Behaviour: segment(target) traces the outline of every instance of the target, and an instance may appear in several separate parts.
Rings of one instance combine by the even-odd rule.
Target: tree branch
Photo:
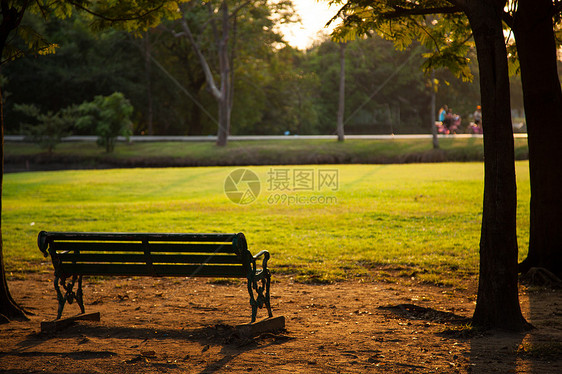
[[[383,17],[392,18],[397,18],[406,16],[419,15],[444,14],[451,14],[463,12],[462,8],[456,5],[452,6],[448,6],[429,8],[404,8],[397,6],[393,6],[394,12],[385,13]]]
[[[512,29],[514,24],[514,17],[512,14],[508,14],[510,13],[504,11],[503,13],[502,11],[502,19],[508,27]]]
[[[177,38],[182,37],[190,37],[186,34],[188,33],[182,32],[178,32],[180,33],[173,31],[175,30],[170,29],[169,30],[173,36]]]
[[[35,3],[38,8],[40,11],[43,17],[43,18],[47,18],[47,11],[43,3],[38,0],[35,0]]]
[[[212,73],[208,64],[200,49],[195,40],[187,22],[185,18],[182,18],[181,22],[180,22],[185,34],[187,35],[195,51],[198,56],[208,84],[212,94],[218,101],[221,97],[221,92],[217,87],[213,77]]]
[[[440,53],[440,50],[439,45],[437,41],[430,32],[426,30],[426,28],[421,25],[416,21],[414,20],[413,22],[432,40],[434,45],[437,52]]]
[[[163,7],[164,3],[162,3],[158,6],[147,11],[139,15],[132,14],[129,16],[119,17],[115,18],[109,17],[101,13],[92,10],[72,0],[68,0],[69,3],[77,8],[86,12],[98,18],[111,22],[119,22],[136,20],[144,18],[150,14],[157,11]]]
[[[247,0],[247,1],[241,4],[233,10],[229,17],[230,18],[234,17],[239,11],[253,1],[254,0]]]

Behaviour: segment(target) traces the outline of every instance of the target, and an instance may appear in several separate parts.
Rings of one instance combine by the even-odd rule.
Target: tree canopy
[[[46,54],[53,53],[59,45],[48,40],[42,32],[42,23],[30,24],[19,24],[25,14],[32,14],[39,15],[43,20],[56,19],[68,19],[77,11],[82,12],[83,16],[88,19],[88,24],[93,31],[98,31],[113,27],[136,33],[159,24],[165,18],[177,18],[179,4],[187,0],[126,0],[122,1],[112,0],[100,1],[78,0],[55,0],[46,2],[23,0],[12,1],[2,0],[0,4],[1,13],[5,30],[1,33],[10,32],[9,28],[14,31],[9,41],[2,44],[2,62],[10,61],[28,54]]]
[[[93,33],[88,27],[88,20],[77,14],[65,20],[54,19],[42,25],[45,37],[58,45],[57,53],[43,56],[27,56],[3,67],[6,96],[6,132],[20,133],[20,124],[26,122],[21,114],[13,110],[14,104],[34,104],[44,112],[55,112],[70,105],[92,100],[97,95],[108,95],[116,91],[123,92],[135,109],[132,117],[134,134],[148,133],[148,115],[147,94],[150,84],[153,118],[153,134],[206,135],[216,134],[216,103],[206,88],[203,72],[189,42],[181,38],[176,38],[167,30],[175,27],[175,21],[168,21],[136,38],[124,31],[112,29]],[[259,25],[251,26],[250,22],[239,22],[237,60],[233,65],[235,94],[232,115],[231,134],[283,134],[286,130],[293,134],[332,134],[335,130],[337,101],[338,45],[330,40],[322,40],[307,51],[300,51],[287,46],[271,24],[265,30]],[[376,35],[349,43],[347,50],[347,91],[345,120],[348,133],[427,133],[429,129],[429,78],[424,76],[419,67],[424,63],[423,51],[416,42],[397,54],[392,43]],[[446,103],[468,123],[475,106],[479,103],[478,82],[464,82],[443,68],[435,72],[440,85],[436,98],[439,105]],[[29,14],[22,22],[38,24],[43,20]],[[150,71],[146,70],[145,51],[148,42]],[[403,66],[392,78],[392,82],[383,83],[399,66]],[[217,60],[211,59],[209,63],[213,66]],[[201,40],[213,37],[206,34]]]
[[[474,79],[470,67],[469,51],[474,47],[471,28],[465,15],[460,7],[445,0],[430,0],[419,2],[413,2],[406,0],[391,1],[383,0],[362,0],[345,2],[336,17],[343,17],[343,23],[334,31],[333,36],[340,40],[352,40],[361,35],[369,35],[375,33],[388,40],[392,40],[398,50],[403,50],[415,41],[419,42],[426,49],[423,67],[426,71],[439,68],[446,68],[465,82]],[[343,2],[338,0],[331,3],[340,4]]]

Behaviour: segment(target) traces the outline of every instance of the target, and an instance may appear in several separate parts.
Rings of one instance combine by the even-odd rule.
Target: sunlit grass
[[[154,142],[118,143],[113,154],[107,154],[93,142],[69,142],[58,144],[51,157],[63,158],[67,162],[77,159],[95,164],[111,160],[118,163],[123,160],[136,161],[146,161],[151,164],[173,160],[190,165],[233,165],[325,163],[351,164],[356,163],[372,163],[454,161],[483,161],[483,138],[443,138],[439,140],[440,150],[433,150],[431,142],[426,139],[388,139],[382,140],[360,139],[349,139],[342,143],[324,139],[317,140],[293,138],[289,140],[241,141],[230,141],[226,147],[218,147],[212,142]],[[27,157],[45,157],[44,151],[34,144],[24,143],[5,143],[5,153],[8,159]],[[526,159],[528,154],[526,139],[514,138],[516,159]]]
[[[274,271],[288,273],[303,281],[329,281],[372,274],[372,269],[385,268],[413,274],[428,282],[447,284],[446,277],[477,274],[483,186],[483,163],[445,163],[440,164],[372,165],[332,165],[248,167],[259,176],[261,191],[256,201],[247,205],[238,205],[230,201],[224,191],[225,178],[236,168],[226,167],[143,169],[126,169],[21,173],[4,175],[2,230],[7,271],[25,271],[39,268],[43,258],[36,244],[38,231],[178,232],[245,232],[252,253],[266,248],[272,255],[271,266]],[[289,191],[273,187],[283,173],[291,177],[295,169],[302,169],[317,176],[319,171],[336,170],[338,184],[320,186],[318,182],[308,191]],[[528,162],[518,162],[518,232],[521,258],[525,257],[528,240],[529,209]],[[312,198],[323,198],[322,203],[306,204]]]

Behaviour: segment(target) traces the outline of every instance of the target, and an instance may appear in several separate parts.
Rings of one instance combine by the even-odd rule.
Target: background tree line
[[[42,113],[53,112],[92,100],[96,96],[122,92],[134,107],[132,134],[178,135],[215,135],[217,131],[217,104],[208,88],[204,72],[189,39],[176,37],[181,30],[180,20],[167,21],[139,35],[115,29],[93,32],[89,26],[90,20],[77,13],[68,19],[52,19],[47,23],[39,16],[29,13],[22,21],[37,30],[50,42],[60,46],[55,54],[23,57],[15,64],[3,65],[5,129],[7,134],[21,134],[29,120],[24,113],[16,110],[17,105],[34,104]],[[230,35],[233,96],[230,134],[282,134],[288,131],[292,134],[334,134],[336,129],[339,71],[339,46],[327,38],[319,41],[307,51],[296,50],[286,43],[276,27],[278,22],[294,20],[291,3],[272,5],[264,0],[243,8],[237,14],[236,30]],[[347,134],[427,133],[431,131],[429,79],[420,68],[425,50],[417,44],[397,53],[392,43],[374,35],[350,42],[346,49],[346,112],[344,117]],[[438,70],[435,75],[438,82],[437,105],[447,104],[467,121],[479,101],[478,82],[464,82],[445,70]],[[189,9],[187,16],[202,49],[213,52],[213,29],[205,26],[209,21],[209,10],[201,5]],[[215,55],[208,53],[207,58],[212,69],[219,64]],[[76,134],[92,133],[87,128],[73,129]],[[513,108],[519,108],[523,105],[519,98]],[[384,82],[391,74],[395,74],[390,81]]]

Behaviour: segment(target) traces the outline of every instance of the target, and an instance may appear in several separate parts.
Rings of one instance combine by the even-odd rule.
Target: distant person
[[[476,108],[475,112],[473,114],[474,119],[474,123],[478,126],[481,126],[482,116],[481,107],[479,104]]]
[[[438,115],[438,121],[442,123],[442,125],[445,120],[446,115],[448,110],[448,106],[447,105],[443,105],[439,110]]]
[[[456,114],[453,114],[450,128],[451,133],[456,134],[459,129],[461,125],[461,119],[460,115]]]
[[[483,133],[482,126],[482,116],[481,107],[482,106],[478,105],[473,115],[474,122],[470,125],[470,132],[474,134],[481,134]]]
[[[443,123],[444,127],[450,130],[451,127],[453,123],[454,115],[452,111],[452,109],[448,108],[447,112],[445,113]]]

